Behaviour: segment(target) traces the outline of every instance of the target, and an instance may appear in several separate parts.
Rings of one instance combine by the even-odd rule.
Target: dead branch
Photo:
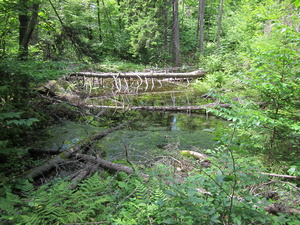
[[[300,177],[296,176],[286,175],[277,174],[267,173],[262,173],[262,174],[270,176],[284,178],[291,179],[295,179],[300,180]]]

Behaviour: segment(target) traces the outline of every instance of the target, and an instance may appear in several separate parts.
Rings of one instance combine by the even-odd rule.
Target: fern
[[[148,201],[149,197],[148,195],[148,191],[145,185],[137,180],[135,181],[136,189],[136,198],[141,200],[144,201]]]
[[[35,189],[34,185],[27,180],[25,180],[25,181],[18,185],[16,185],[16,188],[20,189],[22,193],[22,195],[28,197],[32,195],[33,192],[34,194]]]
[[[86,194],[89,195],[89,193],[93,193],[98,192],[100,191],[102,186],[106,184],[105,183],[102,179],[101,180],[98,173],[95,173],[95,174],[84,181],[80,186],[80,188],[81,192]]]
[[[163,205],[166,201],[167,203],[167,199],[166,195],[161,188],[158,188],[153,191],[152,192],[151,198],[150,199],[152,203],[155,203],[159,205]]]
[[[21,220],[19,210],[21,207],[23,203],[19,196],[15,194],[13,194],[10,186],[4,186],[5,192],[5,193],[4,197],[1,197],[0,200],[0,216],[3,220],[10,221],[19,221]]]

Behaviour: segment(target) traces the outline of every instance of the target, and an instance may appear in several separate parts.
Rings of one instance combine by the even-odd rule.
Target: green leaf
[[[252,195],[248,194],[244,196],[244,199],[249,202],[252,201],[253,197]]]

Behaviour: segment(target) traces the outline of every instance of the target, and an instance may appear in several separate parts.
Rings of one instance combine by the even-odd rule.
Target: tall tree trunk
[[[221,32],[222,24],[223,10],[224,0],[220,0],[219,18],[218,23],[217,38],[217,48],[219,52],[220,50],[220,40]]]
[[[99,37],[99,41],[102,42],[102,33],[101,24],[100,9],[100,2],[101,1],[97,0],[97,19],[98,23]]]
[[[181,62],[180,57],[180,43],[179,36],[180,38],[179,29],[179,23],[178,19],[179,15],[178,8],[178,0],[173,0],[173,26],[172,30],[173,34],[173,58],[174,64],[176,67],[180,66]]]
[[[28,5],[30,1],[26,0],[19,0],[20,8],[21,8],[21,12],[19,15],[19,58],[22,60],[27,60],[28,56],[28,48],[30,39],[32,36],[35,26],[37,22],[38,13],[39,5],[38,3],[34,3],[30,9]],[[32,11],[31,18],[29,15],[29,10]]]
[[[199,40],[199,53],[202,54],[203,54],[204,50],[204,18],[205,12],[206,0],[199,0],[198,9],[198,32],[200,37]]]
[[[29,8],[29,0],[19,0],[20,13],[18,18],[19,20],[19,51],[18,58],[23,61],[28,60],[29,52],[29,43],[33,33],[37,21],[39,5],[38,3],[33,3]],[[17,86],[14,98],[14,103],[20,105],[26,105],[29,98],[29,80],[27,75],[21,74],[16,74],[16,84]],[[31,15],[29,15],[29,11],[31,11]]]
[[[214,3],[213,0],[211,3],[210,1],[209,8],[207,4],[207,8],[206,6],[207,10],[205,13],[205,16],[207,20],[205,22],[206,25],[204,31],[205,29],[204,34],[204,43],[208,43],[210,39],[210,32],[212,21],[213,19],[214,21],[213,14]]]
[[[163,26],[164,24],[163,33],[163,45],[164,51],[170,53],[170,48],[168,48],[169,44],[168,46],[169,40],[168,42],[169,28],[169,17],[170,11],[169,4],[170,2],[166,0],[164,3],[164,10],[161,10],[164,12],[162,16],[163,20]]]

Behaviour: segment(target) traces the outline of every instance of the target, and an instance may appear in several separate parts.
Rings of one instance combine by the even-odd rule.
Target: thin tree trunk
[[[212,23],[211,20],[213,20],[213,9],[214,7],[213,2],[211,2],[209,8],[209,10],[207,10],[207,14],[206,15],[207,21],[205,21],[206,25],[206,29],[203,30],[205,30],[204,34],[205,32],[204,42],[208,43],[209,42],[210,34],[210,28],[212,27],[210,27]]]
[[[31,9],[32,13],[31,18],[28,14],[29,10],[28,4],[28,0],[20,0],[19,3],[20,4],[21,12],[19,15],[19,24],[20,22],[19,29],[19,58],[22,60],[27,60],[28,56],[28,50],[29,42],[37,22],[39,4],[33,4]]]
[[[169,9],[168,5],[169,1],[165,1],[164,4],[165,4],[164,7],[165,10],[162,17],[163,17],[163,23],[164,27],[163,34],[163,44],[164,42],[163,47],[165,52],[169,52],[168,43],[168,38],[169,22]]]
[[[217,39],[217,48],[219,52],[220,50],[220,40],[221,32],[222,24],[223,10],[224,0],[220,0],[219,18],[218,23]]]
[[[19,0],[19,6],[21,10],[21,11],[19,15],[19,53],[18,58],[23,61],[29,60],[28,59],[29,54],[28,50],[29,42],[32,36],[37,20],[38,14],[39,4],[36,3],[32,4],[32,8],[29,8],[29,1],[27,0]],[[20,88],[16,89],[16,92],[13,101],[17,104],[26,105],[29,98],[29,81],[28,77],[22,74],[18,74],[17,81],[20,86]],[[32,11],[31,16],[29,14],[29,10],[31,10]]]
[[[102,36],[101,22],[100,9],[100,2],[101,1],[97,0],[97,18],[98,24],[99,36],[99,40],[101,43],[103,39]]]
[[[179,29],[179,23],[178,19],[179,15],[178,8],[178,0],[174,0],[173,3],[173,30],[172,28],[173,34],[173,58],[175,66],[179,66],[181,65],[180,54],[180,43],[179,36],[180,38]]]
[[[200,37],[199,42],[199,53],[202,54],[203,54],[204,50],[204,18],[205,10],[206,0],[199,0],[198,11],[198,29]]]

